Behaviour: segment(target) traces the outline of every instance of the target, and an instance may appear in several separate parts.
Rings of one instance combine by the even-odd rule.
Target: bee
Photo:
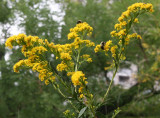
[[[82,23],[83,23],[80,19],[79,21],[78,19],[77,24]]]
[[[106,43],[105,43],[103,40],[100,44],[102,50],[104,50],[104,47]]]

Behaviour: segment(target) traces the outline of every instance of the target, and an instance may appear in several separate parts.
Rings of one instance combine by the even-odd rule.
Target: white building
[[[125,63],[130,65],[130,67],[128,68],[121,68],[118,70],[116,75],[115,76],[114,81],[114,85],[121,85],[124,89],[128,89],[137,83],[137,77],[136,79],[137,75],[138,69],[137,65],[134,64],[129,62],[125,62]],[[111,79],[112,79],[113,73],[113,71],[109,71],[107,74],[107,77]]]

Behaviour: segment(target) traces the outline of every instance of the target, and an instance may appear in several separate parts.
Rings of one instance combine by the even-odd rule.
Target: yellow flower
[[[118,21],[121,22],[123,21],[124,17],[125,16],[122,16],[118,18]]]
[[[42,65],[39,63],[35,63],[32,69],[34,71],[38,70],[38,66]]]
[[[79,93],[82,93],[83,89],[83,87],[80,87],[79,89]]]
[[[73,39],[79,36],[78,35],[78,34],[74,32],[72,32],[68,34],[68,41],[69,39]]]
[[[82,80],[86,77],[85,76],[82,71],[77,71],[72,75],[71,79],[74,86],[80,85],[80,80]]]
[[[90,94],[90,97],[93,98],[93,94]]]
[[[116,33],[116,31],[113,31],[109,34],[113,37],[114,37]]]
[[[82,58],[86,59],[90,57],[91,56],[87,54],[83,54],[85,55],[82,55]]]
[[[67,64],[62,61],[61,63],[57,65],[57,70],[60,71],[67,70],[68,67]]]
[[[46,76],[46,74],[44,73],[39,73],[39,78],[41,81],[45,81],[44,80]]]
[[[115,24],[114,29],[115,27],[116,31],[113,31],[110,33],[112,37],[119,37],[117,38],[121,39],[125,38],[125,46],[126,45],[130,44],[129,43],[130,38],[135,38],[133,37],[137,38],[136,37],[139,39],[141,39],[141,37],[134,34],[133,34],[126,38],[126,35],[130,35],[128,34],[129,33],[129,29],[128,28],[126,32],[126,29],[128,25],[130,28],[130,25],[132,22],[139,23],[138,18],[134,17],[134,21],[130,20],[133,18],[131,17],[135,14],[136,17],[136,14],[140,12],[140,10],[142,10],[148,12],[153,12],[153,8],[152,4],[148,3],[147,4],[141,3],[136,3],[128,7],[127,11],[123,12],[119,18],[118,19],[119,23]],[[120,31],[117,33],[116,33],[119,29]],[[133,15],[131,15],[132,13]],[[114,54],[113,56],[115,56]]]
[[[60,53],[60,58],[64,60],[71,60],[71,55],[70,57],[69,53]]]
[[[127,24],[127,22],[125,21],[121,22],[120,21],[120,26],[126,26]]]
[[[94,50],[96,54],[99,50],[100,52],[101,46],[99,45],[98,44]]]
[[[83,98],[84,95],[82,94],[80,94],[80,98]]]
[[[20,61],[16,63],[13,67],[14,72],[18,73],[19,72],[19,68],[25,64],[24,61],[25,60],[20,60]]]
[[[56,77],[54,76],[53,76],[49,78],[51,82],[54,82]]]
[[[13,47],[12,43],[15,42],[16,42],[16,36],[15,35],[13,36],[8,38],[5,44],[5,46],[10,48],[11,50]]]
[[[119,47],[116,45],[112,47],[111,46],[112,57],[116,58],[116,49]]]
[[[137,35],[137,39],[141,39],[143,38],[139,35]]]
[[[44,39],[39,39],[39,37],[35,36],[27,36],[24,34],[21,34],[13,36],[9,38],[8,38],[5,44],[7,47],[12,48],[13,48],[13,45],[17,45],[22,46],[21,52],[23,53],[25,57],[29,57],[27,58],[29,59],[21,60],[18,62],[13,66],[14,72],[19,72],[19,68],[22,66],[26,66],[27,67],[32,68],[33,71],[35,71],[39,72],[39,78],[42,82],[43,81],[45,80],[45,84],[48,85],[49,83],[49,79],[52,82],[56,81],[55,80],[55,76],[54,78],[53,73],[49,68],[48,62],[44,60],[42,62],[42,60],[39,55],[40,54],[44,53],[44,52],[48,51],[46,47],[47,47],[51,48],[55,50],[56,46],[55,47],[54,43],[49,43],[47,39],[43,40]],[[68,50],[67,47],[66,49]]]
[[[49,84],[49,80],[47,80],[49,79],[45,80],[45,84],[48,85]]]
[[[108,70],[111,69],[111,66],[107,66],[109,67],[104,67],[104,70]]]
[[[130,16],[130,11],[128,10],[124,12],[123,11],[122,16],[126,18]]]
[[[122,53],[121,57],[119,54],[121,60],[125,60],[126,58]]]
[[[92,58],[88,58],[87,61],[87,62],[91,63],[92,62]]]
[[[112,41],[110,40],[108,41],[107,41],[104,47],[105,52],[108,52],[109,49],[111,44],[112,44]]]
[[[91,56],[87,54],[83,54],[85,55],[82,55],[82,58],[86,61],[90,63],[91,61],[92,63],[92,58],[89,57]]]
[[[120,30],[118,33],[119,38],[121,36],[125,36],[126,34],[126,29],[122,29],[124,30]]]
[[[66,116],[69,112],[70,114],[70,110],[65,110],[67,111],[63,112]]]
[[[26,35],[24,34],[19,34],[18,36],[17,34],[16,40],[18,44],[19,44],[23,43],[26,37]]]
[[[120,30],[122,28],[120,24],[115,24],[114,28],[118,30]]]
[[[130,38],[126,37],[125,40],[125,45],[128,45],[130,40]]]
[[[26,53],[24,52],[28,49],[26,49],[26,45],[23,45],[22,49],[21,47],[21,52],[24,53]]]
[[[134,21],[135,23],[139,23],[138,18],[135,18]]]
[[[69,72],[68,71],[67,76],[71,76],[75,73],[73,72]]]
[[[45,47],[41,46],[36,46],[38,47],[34,47],[30,52],[30,55],[35,55],[37,53],[38,54],[42,54],[42,53],[47,51],[47,49]]]
[[[89,37],[92,33],[93,29],[91,26],[88,26],[90,25],[85,22],[81,23],[80,23],[76,25],[76,27],[70,29],[70,33],[68,35],[68,40],[73,39],[77,39],[75,38],[79,37],[79,32],[83,32],[81,33],[85,32]]]

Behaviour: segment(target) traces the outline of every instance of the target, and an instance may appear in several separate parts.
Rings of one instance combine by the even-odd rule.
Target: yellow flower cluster
[[[44,52],[48,51],[47,48],[48,45],[50,45],[48,41],[46,40],[39,39],[37,36],[27,36],[24,34],[21,34],[13,36],[9,38],[8,38],[5,44],[7,47],[12,48],[17,45],[22,46],[21,52],[25,55],[24,56],[28,58],[29,59],[21,60],[18,62],[13,66],[14,72],[19,72],[20,67],[24,66],[32,68],[33,71],[37,71],[39,74],[39,78],[41,81],[45,81],[45,84],[48,85],[50,81],[51,82],[54,82],[55,78],[55,76],[53,76],[53,73],[47,61],[44,61],[44,60],[43,56]]]
[[[66,70],[67,72],[68,68],[67,64],[62,61],[61,63],[57,65],[57,69],[58,71],[62,71]]]
[[[68,39],[74,39],[78,37],[79,37],[80,34],[83,34],[83,36],[85,32],[87,35],[91,35],[92,34],[93,28],[90,26],[85,22],[84,23],[80,23],[76,25],[76,27],[70,29],[70,33],[68,35]]]
[[[128,34],[125,38],[125,45],[128,45],[131,38],[143,39],[142,38],[142,37],[136,33],[131,33],[133,34]]]
[[[85,96],[82,94],[81,93],[79,97],[82,98]]]
[[[100,51],[101,49],[101,45],[97,45],[94,50],[95,52],[96,53]]]
[[[88,82],[85,80],[88,78],[85,78],[85,73],[84,75],[82,71],[77,71],[75,72],[69,72],[68,71],[67,76],[71,76],[71,80],[74,86],[78,88],[79,96],[79,98],[82,98],[87,94],[84,92],[85,88],[85,87]],[[87,57],[89,56],[87,55],[83,55]]]
[[[61,63],[57,65],[57,70],[60,71],[64,71],[73,70],[74,66],[73,60],[72,59],[72,55],[71,57],[72,53],[72,48],[71,44],[67,44],[63,45],[58,44],[54,46],[53,52],[55,52],[56,58],[57,59],[61,59]]]
[[[93,28],[87,24],[85,21],[84,23],[80,23],[75,26],[75,27],[70,29],[70,33],[68,35],[68,40],[73,39],[74,39],[74,41],[71,45],[76,49],[80,48],[83,44],[84,45],[88,47],[94,46],[95,44],[89,40],[85,40],[86,35],[89,36],[92,34]]]
[[[137,18],[139,14],[146,12],[144,11],[149,12],[153,12],[153,8],[152,4],[148,3],[147,4],[143,3],[136,3],[134,4],[129,7],[128,7],[127,11],[123,12],[121,16],[118,19],[119,23],[115,24],[115,30],[110,33],[112,37],[116,37],[121,40],[125,40],[121,42],[123,42],[123,46],[124,44],[127,45],[128,45],[130,40],[130,38],[134,38],[141,39],[141,36],[136,34],[136,36],[127,37],[130,28],[132,23],[139,23],[139,22],[138,18]],[[132,34],[135,35],[135,34],[136,33]]]
[[[39,45],[44,45],[45,43],[43,40],[36,36],[27,36],[24,34],[18,34],[20,35],[15,35],[8,38],[5,44],[5,46],[10,48],[11,49],[14,47],[12,46],[19,45],[24,46],[23,49],[24,47],[23,51],[24,50],[30,47],[34,47],[33,46],[38,44]]]
[[[82,55],[81,58],[85,61],[90,62],[88,63],[92,62],[92,58],[90,58],[90,55],[86,54]]]
[[[64,112],[62,112],[66,115],[70,113],[70,110],[67,110]]]
[[[81,40],[78,36],[76,39],[75,37],[74,43],[73,41],[72,46],[76,49],[81,48],[79,47],[85,46],[90,47],[95,46],[94,42],[92,42],[89,40]]]
[[[26,35],[24,34],[20,34],[17,36],[15,35],[7,39],[6,44],[5,42],[5,46],[10,48],[11,50],[13,48],[13,44],[16,43],[20,44],[22,42],[21,38],[22,39],[24,40],[26,37]]]
[[[108,41],[107,41],[104,47],[104,50],[107,52],[109,50],[110,46],[112,43],[112,41],[110,40]]]
[[[140,10],[146,10],[147,12],[151,12],[152,14],[153,10],[153,7],[151,3],[136,3],[128,7],[128,10],[131,11],[136,12]]]
[[[88,78],[85,78],[85,73],[84,75],[82,71],[77,71],[75,72],[74,72],[71,78],[72,82],[74,86],[81,85],[84,83],[82,82],[86,83],[86,81],[84,81]]]
[[[56,45],[52,44],[52,46],[50,45],[52,52],[54,52],[55,50],[56,55],[56,59],[61,59],[61,63],[57,65],[56,69],[59,71],[67,71],[67,76],[71,76],[71,79],[74,86],[80,85],[81,82],[79,81],[85,81],[83,80],[87,78],[85,78],[83,73],[81,72],[83,71],[78,71],[74,72],[76,67],[77,67],[77,64],[80,64],[85,61],[90,62],[92,62],[92,58],[90,58],[90,55],[85,54],[81,56],[79,53],[79,57],[77,57],[74,56],[75,52],[77,55],[81,49],[85,47],[90,47],[95,45],[94,43],[89,40],[86,39],[87,35],[89,36],[92,32],[93,30],[94,29],[85,22],[84,23],[80,23],[75,26],[75,27],[70,29],[70,33],[68,35],[68,39],[74,39],[74,41],[70,44],[66,44],[62,45],[58,44]],[[76,59],[76,63],[73,59],[81,57],[80,58],[78,62]]]
[[[81,93],[82,93],[84,88],[82,87],[80,87],[78,92]]]
[[[113,59],[114,58],[116,58],[116,49],[118,48],[116,44],[115,46],[111,47],[111,51]]]
[[[61,63],[56,66],[58,67],[56,67],[58,71],[74,71],[74,63],[72,58],[73,58],[72,56],[74,51],[72,50],[77,50],[81,49],[86,46],[86,47],[90,47],[95,45],[94,43],[89,40],[85,39],[87,34],[88,35],[91,34],[91,33],[93,30],[94,29],[85,22],[84,23],[80,23],[76,25],[76,27],[70,29],[70,33],[68,35],[68,39],[74,39],[74,41],[70,44],[66,44],[62,45],[58,44],[56,45],[53,43],[47,43],[50,51],[54,53],[56,57],[56,59],[60,59],[61,61]],[[89,59],[86,61],[90,62],[92,61],[91,58],[87,58]]]
[[[123,12],[121,16],[118,19],[119,23],[115,24],[114,28],[116,29],[110,33],[111,36],[120,39],[119,44],[120,47],[122,48],[121,51],[124,51],[125,45],[128,45],[131,38],[143,39],[142,38],[142,37],[136,33],[130,34],[129,35],[129,31],[131,27],[132,23],[139,23],[138,18],[137,18],[139,14],[146,12],[144,11],[149,12],[153,12],[153,8],[152,4],[148,3],[147,4],[143,3],[136,3],[134,4],[129,7],[128,7],[127,11]],[[116,54],[118,54],[118,52],[116,53],[117,48],[118,50],[118,45],[114,45],[112,48],[111,45],[112,45],[112,41],[109,41],[105,43],[100,44],[102,45],[97,45],[95,49],[94,48],[95,53],[103,49],[105,52],[107,56],[107,51],[110,49],[112,54],[112,57],[116,59]],[[119,59],[125,59],[125,57],[121,55],[117,55],[121,58]],[[111,50],[110,48],[111,47]]]
[[[71,60],[71,55],[70,57],[69,53],[60,53],[60,58],[64,60]]]
[[[72,82],[75,87],[78,86],[79,86],[79,87],[78,91],[80,95],[79,98],[83,98],[85,94],[86,96],[86,93],[84,93],[85,87],[88,82],[86,81],[87,77],[86,79],[85,76],[82,71],[77,71],[73,73],[70,74],[72,75],[71,78]]]
[[[112,44],[112,41],[110,40],[109,39],[106,43],[99,45],[96,46],[94,50],[95,52],[96,53],[103,49],[103,50],[107,56],[107,54]]]
[[[32,48],[31,52],[30,50],[29,53],[31,55],[41,54],[47,51],[48,50],[44,47],[42,46],[39,46]]]
[[[13,67],[14,72],[18,72],[17,73],[19,72],[19,67],[23,66],[25,64],[24,60],[20,60],[20,61],[16,63]]]

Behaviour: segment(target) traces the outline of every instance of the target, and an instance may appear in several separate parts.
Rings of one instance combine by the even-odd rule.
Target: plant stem
[[[104,102],[111,88],[111,86],[113,82],[113,81],[118,69],[118,67],[116,67],[116,69],[113,75],[112,79],[106,92],[103,98],[102,103]]]
[[[70,100],[68,99],[67,98],[62,92],[59,88],[60,87],[56,87],[53,83],[54,88],[57,89],[60,94],[66,99],[67,99],[67,100],[75,110],[78,114],[79,113],[78,109],[74,106]]]
[[[79,61],[80,55],[81,48],[80,50],[79,48],[78,53],[77,60],[76,61],[75,72],[78,70]]]
[[[60,94],[65,98],[66,98],[66,97],[59,88],[60,87],[56,87],[56,85],[52,84],[55,89],[57,89]]]
[[[61,83],[68,89],[69,89],[65,82],[61,79],[63,78],[61,77],[56,73],[55,72],[56,76]]]

